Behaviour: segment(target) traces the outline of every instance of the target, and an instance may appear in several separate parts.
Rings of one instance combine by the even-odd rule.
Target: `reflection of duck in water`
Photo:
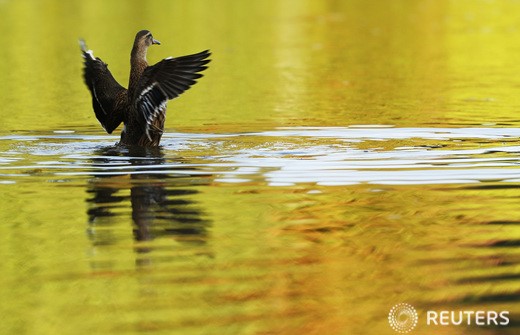
[[[169,57],[152,66],[148,66],[146,55],[148,47],[154,44],[160,44],[148,30],[142,30],[137,33],[131,53],[131,70],[128,90],[123,87],[114,79],[107,66],[100,58],[94,58],[92,50],[88,50],[83,40],[80,43],[84,59],[84,80],[91,93],[93,106],[97,118],[107,132],[112,133],[123,121],[124,127],[121,133],[120,145],[158,146],[163,132],[167,104],[168,100],[175,98],[196,83],[196,79],[203,77],[199,72],[206,69],[210,54],[208,50],[195,54],[174,58]]]
[[[94,159],[93,167],[101,169],[102,173],[98,174],[91,180],[88,192],[92,194],[87,201],[91,204],[88,211],[89,221],[92,228],[113,225],[120,221],[122,206],[130,200],[132,219],[134,226],[134,236],[137,241],[143,241],[166,236],[173,236],[180,240],[187,240],[193,242],[204,242],[206,238],[206,230],[208,222],[201,218],[201,213],[194,205],[194,201],[189,198],[198,192],[190,187],[192,183],[184,178],[191,176],[183,174],[181,178],[171,174],[172,169],[183,170],[182,166],[178,167],[167,166],[169,173],[164,172],[166,163],[160,148],[146,148],[134,147],[127,149],[115,147],[99,150],[98,157]],[[92,237],[95,243],[106,244],[115,243],[109,233],[104,235],[99,233]],[[130,195],[125,195],[126,189],[130,189]]]

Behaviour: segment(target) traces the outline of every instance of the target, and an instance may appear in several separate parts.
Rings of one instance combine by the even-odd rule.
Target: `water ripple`
[[[165,134],[160,154],[166,159],[153,165],[154,155],[134,157],[121,148],[119,156],[98,155],[99,149],[109,147],[117,141],[117,137],[73,134],[12,135],[0,137],[0,143],[7,145],[0,159],[0,169],[3,177],[19,178],[31,171],[59,176],[108,175],[155,173],[161,174],[212,175],[215,182],[230,183],[263,182],[273,186],[284,186],[302,183],[312,183],[322,185],[348,185],[361,183],[402,185],[409,184],[437,184],[499,182],[507,183],[520,181],[520,171],[517,157],[520,147],[516,142],[520,129],[514,128],[401,128],[369,126],[354,126],[350,127],[312,128],[281,128],[265,132],[228,134],[172,133]],[[147,163],[141,164],[136,159]]]

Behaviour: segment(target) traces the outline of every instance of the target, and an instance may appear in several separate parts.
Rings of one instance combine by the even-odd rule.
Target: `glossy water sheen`
[[[273,1],[0,1],[0,274],[0,334],[395,334],[386,320],[391,306],[406,301],[419,310],[419,326],[409,334],[517,334],[520,329],[520,141],[520,62],[520,1],[379,1],[287,0]],[[104,135],[91,110],[89,93],[82,82],[77,38],[82,36],[123,85],[128,81],[128,50],[137,29],[148,28],[163,45],[149,49],[149,61],[211,48],[213,62],[201,82],[169,106],[166,133],[161,147],[155,150],[116,148],[117,135]],[[425,326],[427,310],[510,310],[511,323],[507,327]]]

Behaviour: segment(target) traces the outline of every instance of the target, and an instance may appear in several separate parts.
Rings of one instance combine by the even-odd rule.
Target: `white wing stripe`
[[[107,113],[98,98],[95,86],[94,81],[92,81],[92,90],[94,97],[96,100],[98,104],[101,108],[102,112],[106,115]],[[102,126],[104,127],[103,124]]]
[[[168,96],[161,86],[156,81],[143,90],[140,94],[137,99],[137,107],[141,112],[145,122],[145,132],[147,136],[150,141],[152,140],[150,132],[154,128],[153,123],[159,116],[160,114],[165,112],[168,99]]]
[[[138,100],[142,99],[144,95],[145,95],[153,89],[157,84],[155,81],[153,84],[144,89],[141,93],[138,98]]]

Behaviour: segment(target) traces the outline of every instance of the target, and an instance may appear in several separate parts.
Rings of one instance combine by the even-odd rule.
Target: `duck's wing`
[[[208,58],[210,55],[209,49],[202,52],[190,55],[174,58],[167,58],[152,66],[146,68],[141,77],[135,93],[135,106],[138,112],[142,124],[149,139],[151,139],[150,130],[161,131],[162,125],[164,121],[167,101],[176,97],[191,87],[202,74],[199,73],[207,68],[206,64],[210,62]]]
[[[84,40],[80,40],[80,45],[84,61],[83,76],[85,83],[88,87],[92,96],[92,102],[96,117],[104,128],[109,134],[118,127],[123,120],[124,107],[127,102],[127,90],[116,81],[108,69],[108,65],[99,58],[94,57],[92,50],[87,50]]]

